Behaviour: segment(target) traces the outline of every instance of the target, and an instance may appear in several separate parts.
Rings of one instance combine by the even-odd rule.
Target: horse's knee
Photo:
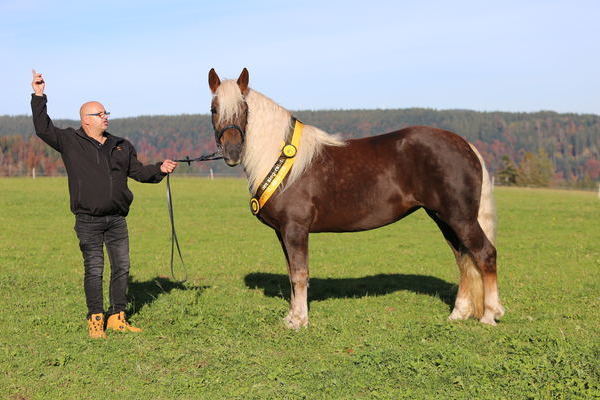
[[[290,279],[291,283],[295,286],[308,286],[309,276],[308,271],[306,270],[301,269],[299,270],[292,270],[290,275]]]

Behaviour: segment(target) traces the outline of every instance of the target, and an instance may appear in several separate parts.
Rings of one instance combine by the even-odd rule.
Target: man
[[[33,70],[31,107],[36,134],[45,142],[60,153],[67,172],[71,210],[76,216],[75,229],[84,261],[84,288],[88,312],[87,316],[89,336],[93,338],[106,338],[105,329],[121,331],[138,332],[142,330],[132,326],[125,319],[129,270],[129,240],[126,219],[133,196],[127,185],[127,176],[145,183],[157,183],[176,168],[177,163],[169,160],[153,165],[143,165],[138,161],[135,149],[129,141],[107,133],[109,112],[100,103],[95,101],[84,103],[80,109],[81,127],[61,129],[54,126],[47,113],[45,89],[45,82],[42,75]],[[111,267],[110,289],[110,307],[107,313],[106,329],[103,301],[102,280],[104,265],[103,245],[106,245]]]

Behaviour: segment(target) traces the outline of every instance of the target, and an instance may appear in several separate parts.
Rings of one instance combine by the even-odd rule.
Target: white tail
[[[496,234],[496,209],[493,194],[493,187],[483,159],[477,149],[471,144],[470,145],[477,156],[480,162],[482,170],[482,182],[479,208],[478,215],[478,222],[489,241],[493,244],[495,244]]]

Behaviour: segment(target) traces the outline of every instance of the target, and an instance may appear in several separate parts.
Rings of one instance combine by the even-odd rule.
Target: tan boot
[[[89,337],[94,339],[103,338],[107,337],[105,333],[104,326],[104,314],[100,313],[93,314],[87,319]]]
[[[127,322],[125,318],[125,314],[123,311],[116,314],[110,315],[108,319],[106,329],[110,329],[125,332],[141,332],[142,329],[134,327]]]

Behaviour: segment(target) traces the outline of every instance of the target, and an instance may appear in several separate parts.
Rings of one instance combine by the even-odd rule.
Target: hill
[[[516,183],[519,173],[523,184],[536,184],[535,179],[526,177],[543,168],[545,178],[538,185],[552,184],[585,187],[592,187],[600,177],[600,116],[592,114],[562,114],[548,111],[532,113],[484,112],[464,110],[398,109],[394,110],[349,110],[297,111],[293,114],[306,123],[315,125],[332,134],[339,134],[346,138],[356,138],[388,132],[412,125],[427,125],[455,131],[476,145],[486,160],[490,170],[506,183]],[[144,116],[111,120],[110,131],[129,139],[135,144],[141,159],[147,161],[198,155],[214,151],[214,139],[209,115]],[[35,165],[38,174],[55,175],[64,172],[59,156],[35,137],[30,116],[0,116],[0,144],[2,151],[0,162],[0,176],[28,174]],[[186,172],[204,174],[211,168],[217,173],[240,175],[240,168],[231,169],[218,161],[186,168]],[[78,121],[56,119],[55,124],[62,127],[79,125]],[[516,175],[510,175],[513,168]]]

